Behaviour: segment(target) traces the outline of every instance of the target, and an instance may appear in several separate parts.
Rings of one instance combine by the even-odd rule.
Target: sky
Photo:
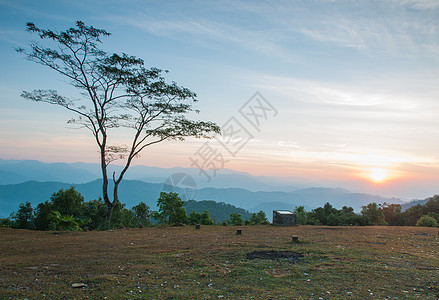
[[[163,167],[198,167],[213,176],[212,166],[219,170],[231,169],[256,175],[285,177],[292,181],[317,182],[322,185],[343,187],[351,190],[405,198],[424,198],[436,194],[439,177],[439,21],[439,0],[339,1],[335,0],[307,1],[95,1],[40,1],[0,0],[0,159],[34,159],[46,162],[99,162],[97,148],[89,132],[71,127],[65,123],[72,115],[58,107],[28,101],[20,97],[20,92],[38,89],[55,89],[66,96],[75,92],[64,79],[50,70],[27,60],[13,49],[28,46],[35,37],[25,31],[26,22],[32,21],[39,27],[61,31],[73,26],[79,20],[112,33],[101,45],[108,52],[127,53],[144,59],[146,66],[170,70],[167,78],[198,93],[199,118],[216,122],[223,130],[223,135],[213,140],[190,140],[183,142],[167,142],[149,147],[134,164]],[[225,134],[232,128],[239,128],[241,135],[232,145]],[[216,159],[209,162],[200,160],[202,151],[210,151]],[[127,143],[125,134],[115,133],[115,142]]]

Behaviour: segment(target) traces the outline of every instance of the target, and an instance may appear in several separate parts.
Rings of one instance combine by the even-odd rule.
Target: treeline
[[[303,206],[296,207],[294,211],[296,214],[298,225],[317,225],[340,226],[351,226],[356,225],[360,226],[377,225],[402,226],[414,226],[437,227],[439,222],[439,194],[427,199],[427,202],[423,205],[419,204],[410,208],[403,212],[400,204],[385,204],[380,205],[376,203],[370,203],[363,207],[360,214],[354,213],[353,208],[345,206],[340,209],[333,208],[331,204],[327,203],[322,207],[316,208],[308,212],[304,210]]]
[[[62,189],[52,195],[49,200],[39,204],[34,209],[29,202],[21,203],[17,212],[12,213],[10,218],[0,219],[0,226],[24,229],[49,230],[104,230],[114,228],[127,228],[151,226],[164,224],[171,225],[175,224],[230,225],[244,225],[265,224],[269,223],[263,211],[251,214],[246,211],[224,203],[217,203],[213,201],[192,201],[184,202],[177,193],[168,193],[162,192],[157,202],[158,211],[152,211],[149,206],[142,202],[130,209],[118,202],[110,218],[107,218],[107,207],[102,199],[85,201],[83,196],[72,187],[66,190]],[[378,225],[401,226],[418,226],[437,227],[439,222],[439,194],[427,199],[426,204],[413,206],[403,212],[400,204],[385,204],[381,205],[374,203],[363,206],[360,214],[356,214],[352,207],[345,206],[340,209],[336,209],[329,203],[307,212],[303,206],[295,207],[297,225],[359,226]]]
[[[0,226],[21,229],[50,230],[105,230],[115,228],[129,228],[168,224],[201,224],[206,225],[219,224],[223,225],[260,224],[268,223],[264,212],[251,214],[246,211],[224,203],[217,203],[213,201],[189,201],[185,203],[176,193],[161,193],[157,203],[158,211],[151,211],[149,206],[142,202],[130,209],[126,208],[124,204],[117,203],[110,218],[107,218],[107,207],[102,199],[88,201],[84,201],[84,197],[73,187],[66,190],[62,189],[52,195],[49,200],[39,204],[34,209],[30,202],[21,203],[17,212],[12,213],[10,217],[5,219],[0,219]],[[187,214],[185,204],[189,208],[190,214]],[[229,219],[224,219],[227,213]],[[213,212],[214,219],[209,213]]]

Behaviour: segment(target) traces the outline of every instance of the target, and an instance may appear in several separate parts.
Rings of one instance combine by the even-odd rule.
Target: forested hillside
[[[218,203],[214,201],[198,201],[190,200],[185,203],[184,207],[189,215],[193,211],[201,213],[206,209],[215,223],[221,223],[229,218],[231,213],[237,213],[241,215],[244,220],[249,220],[252,214],[242,208],[238,208],[230,204],[227,204],[223,202]]]

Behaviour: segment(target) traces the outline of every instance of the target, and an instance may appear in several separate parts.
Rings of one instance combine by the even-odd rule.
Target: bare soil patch
[[[305,256],[301,253],[299,253],[291,251],[280,251],[269,250],[265,251],[254,251],[246,254],[247,259],[258,259],[277,260],[284,259],[289,261],[292,262],[296,262],[296,261]]]

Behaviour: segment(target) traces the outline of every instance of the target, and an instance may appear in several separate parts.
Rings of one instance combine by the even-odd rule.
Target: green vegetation
[[[438,223],[437,223],[436,219],[430,216],[426,215],[427,216],[422,216],[418,221],[416,225],[416,226],[425,227],[438,227]]]
[[[371,225],[370,219],[364,214],[359,215],[353,212],[353,208],[345,206],[340,210],[333,208],[331,204],[327,203],[323,207],[319,207],[310,211],[311,212],[306,212],[303,206],[296,207],[294,211],[297,215],[297,223],[300,225],[317,225],[340,226],[344,226],[361,225],[359,226]]]
[[[231,213],[230,216],[230,218],[228,222],[231,225],[237,225],[239,226],[243,224],[244,222],[241,215],[237,213]]]
[[[403,212],[401,210],[401,206],[398,204],[383,205],[382,209],[386,223],[393,226],[416,226],[421,219],[426,219],[423,217],[428,216],[433,219],[427,218],[426,220],[436,221],[436,223],[439,223],[439,195],[433,195],[435,196],[425,199],[427,200],[424,205],[418,204],[409,208]],[[431,222],[432,226],[435,223]]]
[[[49,200],[39,204],[33,209],[30,202],[21,203],[17,212],[12,213],[10,218],[0,219],[0,227],[8,227],[24,229],[51,230],[103,230],[113,228],[126,228],[145,227],[153,225],[195,224],[210,225],[216,224],[235,225],[250,225],[269,224],[265,212],[261,211],[251,214],[244,210],[224,203],[217,203],[213,201],[198,201],[190,200],[186,202],[181,199],[177,193],[168,193],[162,192],[157,202],[158,210],[153,212],[143,201],[128,210],[123,203],[118,202],[113,211],[111,218],[107,219],[107,207],[102,199],[93,200],[85,202],[83,197],[73,186],[68,189],[61,189],[52,195]],[[329,203],[308,212],[301,206],[295,208],[297,225],[358,226],[365,226],[376,225],[437,227],[439,222],[439,196],[435,195],[427,200],[424,205],[418,204],[401,213],[401,204],[386,204],[380,205],[373,203],[364,206],[360,214],[356,214],[352,207],[345,206],[340,209],[336,209]]]
[[[135,218],[139,226],[142,227],[148,226],[151,224],[150,219],[151,212],[150,209],[145,203],[141,202],[139,204],[133,207],[132,211],[134,212]]]
[[[192,211],[189,216],[189,223],[192,224],[210,225],[214,224],[214,222],[212,218],[210,218],[209,212],[206,210],[204,210],[203,213],[199,213],[195,211]]]
[[[361,214],[369,218],[371,224],[374,225],[384,225],[388,224],[386,223],[382,208],[377,204],[375,203],[371,203],[363,207]]]
[[[54,225],[57,230],[74,231],[81,231],[81,226],[85,225],[85,224],[89,223],[89,220],[83,221],[80,219],[76,218],[71,215],[62,215],[57,211],[52,211],[50,218],[52,221]]]
[[[52,212],[57,212],[61,215],[65,216],[69,215],[78,220],[83,219],[94,218],[97,216],[85,216],[87,206],[84,206],[84,197],[73,187],[66,190],[62,189],[52,195],[49,200],[39,204],[36,209],[35,214],[34,227],[39,230],[56,229],[52,215]]]
[[[261,212],[251,215],[247,211],[222,203],[217,203],[213,201],[190,201],[186,203],[175,193],[161,193],[157,201],[158,211],[151,211],[147,205],[142,202],[130,209],[125,208],[125,204],[118,202],[109,221],[106,216],[107,208],[102,199],[85,201],[83,197],[73,186],[68,189],[61,189],[52,195],[49,200],[39,204],[33,209],[30,202],[20,204],[18,211],[11,214],[10,218],[0,219],[0,226],[23,229],[76,231],[85,230],[102,230],[114,228],[125,228],[146,227],[157,223],[165,225],[182,224],[194,224],[211,225],[216,222],[210,215],[211,210],[219,223],[226,219],[225,214],[230,212],[228,216],[235,223],[244,223],[241,217],[241,213],[247,216],[252,216],[252,224],[262,224],[266,221],[265,214]],[[194,209],[208,208],[199,213]],[[185,207],[188,207],[191,211],[188,217]]]
[[[198,201],[190,200],[184,203],[184,207],[189,215],[193,210],[200,214],[207,210],[214,223],[218,224],[222,223],[230,218],[230,213],[237,213],[241,215],[244,220],[250,219],[252,215],[247,211],[241,208],[238,208],[230,204],[227,204],[223,202],[217,202],[210,200]]]
[[[417,223],[422,219],[421,224],[429,224],[429,226],[436,227],[439,222],[439,196],[436,195],[428,199],[424,206],[419,204],[410,208],[401,213],[401,205],[397,204],[386,204],[380,205],[376,203],[370,203],[362,208],[361,214],[356,214],[351,207],[344,206],[341,210],[333,208],[331,204],[327,203],[323,207],[319,207],[308,212],[306,212],[303,206],[296,207],[294,211],[297,216],[297,223],[301,225],[317,225],[340,226],[347,226],[358,225],[362,226],[371,225],[376,225],[380,226],[384,225],[397,226],[422,226]]]
[[[222,203],[217,203],[213,201],[190,201],[186,203],[175,193],[161,193],[157,203],[159,207],[158,211],[152,212],[148,206],[142,202],[130,209],[125,208],[125,204],[118,202],[114,209],[110,220],[106,219],[107,207],[102,199],[85,201],[83,197],[73,186],[68,189],[61,189],[52,195],[49,200],[39,204],[33,209],[30,202],[21,203],[17,212],[12,213],[10,218],[0,219],[0,226],[22,229],[78,231],[83,230],[103,230],[113,228],[123,228],[146,227],[155,223],[171,225],[176,224],[195,224],[210,225],[214,224],[214,220],[210,215],[211,210],[219,222],[224,220],[224,214],[231,211],[229,215],[234,213],[241,216],[240,211],[249,217],[250,215],[247,211]],[[261,212],[254,216],[255,220],[254,224],[261,224],[257,216],[261,217]],[[185,206],[192,210],[188,217],[185,208]],[[200,213],[193,209],[208,208],[210,210],[205,209]],[[266,221],[265,214],[262,219]],[[236,216],[232,215],[233,221]]]
[[[402,225],[404,224],[404,220],[401,211],[401,205],[399,204],[393,204],[387,205],[387,204],[382,207],[382,210],[386,224],[392,226],[397,226]]]
[[[267,219],[266,215],[264,211],[260,211],[257,213],[253,213],[249,221],[249,224],[253,225],[257,225],[261,224],[262,225],[269,224],[268,220]]]
[[[186,211],[184,207],[184,201],[179,197],[177,193],[172,192],[168,193],[162,191],[159,198],[157,202],[158,207],[158,211],[153,213],[153,217],[158,220],[160,224],[176,224],[178,223],[183,224],[187,222],[187,216]]]
[[[61,189],[52,195],[49,200],[39,204],[34,210],[29,202],[20,204],[19,209],[16,213],[12,213],[10,219],[5,219],[1,222],[2,226],[24,229],[51,230],[100,230],[112,228],[146,226],[150,224],[150,210],[148,206],[142,202],[130,209],[126,209],[124,205],[118,202],[109,221],[106,217],[107,209],[105,204],[101,199],[85,202],[83,197],[73,186],[68,189]]]
[[[33,229],[34,217],[33,213],[33,209],[30,202],[27,201],[24,205],[22,202],[19,206],[19,207],[18,211],[11,214],[11,219],[15,221],[10,223],[14,228],[27,229]]]

